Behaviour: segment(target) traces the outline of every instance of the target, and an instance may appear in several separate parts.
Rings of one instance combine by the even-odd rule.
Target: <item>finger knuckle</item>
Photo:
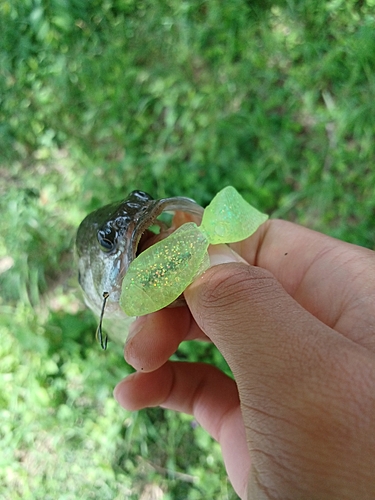
[[[229,266],[225,265],[221,266],[216,266],[209,270],[200,296],[201,304],[201,308],[207,319],[207,314],[223,321],[235,321],[236,317],[240,318],[243,314],[244,309],[256,304],[258,306],[266,301],[266,297],[278,286],[276,281],[272,274],[263,269],[239,263]]]

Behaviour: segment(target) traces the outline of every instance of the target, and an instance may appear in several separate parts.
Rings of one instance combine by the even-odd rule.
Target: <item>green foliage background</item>
[[[257,208],[360,245],[374,248],[375,186],[375,0],[287,1],[112,0],[84,2],[77,0],[1,0],[0,5],[0,232],[0,385],[0,494],[3,499],[148,498],[180,499],[237,498],[227,481],[218,446],[189,417],[155,409],[132,414],[120,410],[111,396],[114,385],[131,370],[122,359],[122,348],[113,344],[104,354],[94,342],[95,320],[84,307],[75,277],[72,247],[75,231],[82,218],[94,208],[125,196],[131,189],[143,189],[156,196],[188,195],[204,205],[225,185],[232,184]],[[220,355],[210,347],[192,343],[181,347],[175,358],[212,362],[226,370]]]

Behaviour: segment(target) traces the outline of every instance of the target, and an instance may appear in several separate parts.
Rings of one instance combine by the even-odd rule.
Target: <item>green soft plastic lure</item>
[[[234,243],[245,239],[251,235],[268,219],[267,215],[260,212],[245,201],[234,187],[228,186],[219,192],[204,211],[200,227],[192,222],[185,223],[173,233],[163,240],[148,248],[132,261],[123,280],[120,301],[120,306],[128,316],[139,316],[154,312],[163,308],[174,302],[194,280],[198,276],[209,268],[208,246],[223,243]]]

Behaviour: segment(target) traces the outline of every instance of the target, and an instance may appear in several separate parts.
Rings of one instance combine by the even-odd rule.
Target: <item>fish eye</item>
[[[97,237],[102,251],[106,253],[108,253],[112,252],[115,248],[115,235],[116,237],[115,231],[111,230],[107,232],[108,231],[104,231],[100,230],[102,231],[98,231]]]
[[[112,251],[114,247],[114,243],[108,239],[106,238],[104,238],[99,241],[99,242],[103,251],[108,252]]]

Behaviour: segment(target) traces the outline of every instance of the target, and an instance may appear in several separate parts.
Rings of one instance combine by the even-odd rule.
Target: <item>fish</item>
[[[139,253],[167,236],[186,222],[194,222],[200,224],[203,214],[203,208],[192,199],[180,196],[167,198],[155,199],[146,192],[139,190],[134,190],[124,199],[104,206],[92,212],[85,217],[78,228],[75,243],[75,249],[78,271],[78,280],[83,292],[85,302],[97,317],[102,317],[105,303],[105,318],[110,321],[109,329],[115,337],[122,336],[129,319],[119,304],[122,287],[122,282],[131,263]],[[173,305],[178,305],[182,302],[179,298]]]

